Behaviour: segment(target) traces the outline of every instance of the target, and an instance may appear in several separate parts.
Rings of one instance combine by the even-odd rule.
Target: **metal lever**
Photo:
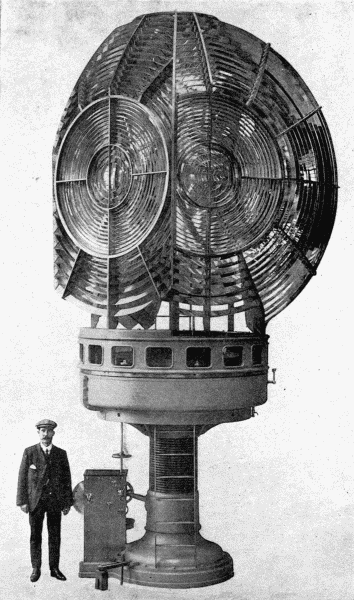
[[[272,380],[270,380],[268,379],[267,383],[270,384],[276,384],[275,374],[277,369],[276,368],[272,368],[273,377]]]
[[[127,503],[130,502],[133,498],[140,501],[145,502],[146,500],[146,495],[143,495],[135,493],[132,485],[128,482],[126,482],[126,499]]]

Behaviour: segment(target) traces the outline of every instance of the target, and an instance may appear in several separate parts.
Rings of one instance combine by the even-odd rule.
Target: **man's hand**
[[[29,508],[27,504],[23,504],[25,505],[20,506],[21,509],[24,513],[28,513],[29,512]]]
[[[67,507],[63,509],[62,512],[64,516],[68,514],[70,510],[70,507]]]

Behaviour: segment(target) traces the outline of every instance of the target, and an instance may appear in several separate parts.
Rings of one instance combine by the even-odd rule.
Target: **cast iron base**
[[[224,551],[222,557],[216,562],[211,565],[200,565],[195,568],[176,568],[172,567],[158,568],[141,564],[128,567],[124,567],[124,583],[130,583],[143,586],[177,589],[203,587],[221,583],[233,577],[233,562],[231,556]],[[81,562],[80,565],[79,577],[86,578],[92,578],[96,577],[97,566],[101,563],[87,563]],[[121,567],[108,570],[108,576],[121,580]]]

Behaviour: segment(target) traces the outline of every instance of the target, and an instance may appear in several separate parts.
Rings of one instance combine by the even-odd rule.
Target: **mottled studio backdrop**
[[[339,168],[339,209],[334,232],[317,274],[296,301],[270,324],[270,366],[277,368],[277,386],[270,386],[268,403],[259,409],[257,418],[242,423],[217,426],[200,439],[200,486],[202,535],[217,542],[234,557],[235,577],[220,586],[193,590],[156,590],[112,583],[103,598],[143,599],[310,600],[354,600],[353,501],[353,308],[353,37],[354,4],[351,0],[314,2],[288,1],[216,1],[2,0],[2,78],[1,131],[2,171],[0,183],[1,205],[1,401],[1,562],[0,596],[7,600],[101,598],[102,592],[94,590],[94,580],[78,579],[78,562],[82,559],[83,525],[80,515],[73,510],[63,520],[62,569],[69,579],[65,584],[48,577],[45,547],[44,574],[36,585],[30,584],[29,529],[26,516],[14,505],[17,472],[24,447],[37,442],[36,421],[47,416],[59,422],[55,442],[69,452],[74,484],[82,480],[85,468],[117,468],[111,453],[119,449],[118,424],[103,422],[79,403],[78,328],[89,325],[89,315],[55,296],[52,283],[51,152],[58,123],[72,88],[92,54],[111,30],[143,13],[176,9],[206,12],[256,35],[285,57],[301,75],[321,105],[332,135]],[[133,456],[128,465],[130,481],[138,493],[145,493],[148,485],[148,439],[128,426],[128,447]],[[132,501],[129,514],[138,522],[129,539],[143,536],[145,519],[142,503]]]

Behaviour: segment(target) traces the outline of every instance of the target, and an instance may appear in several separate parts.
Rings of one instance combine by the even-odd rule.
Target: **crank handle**
[[[132,498],[140,501],[145,502],[146,500],[146,495],[136,494],[138,493],[133,492],[131,495]]]

